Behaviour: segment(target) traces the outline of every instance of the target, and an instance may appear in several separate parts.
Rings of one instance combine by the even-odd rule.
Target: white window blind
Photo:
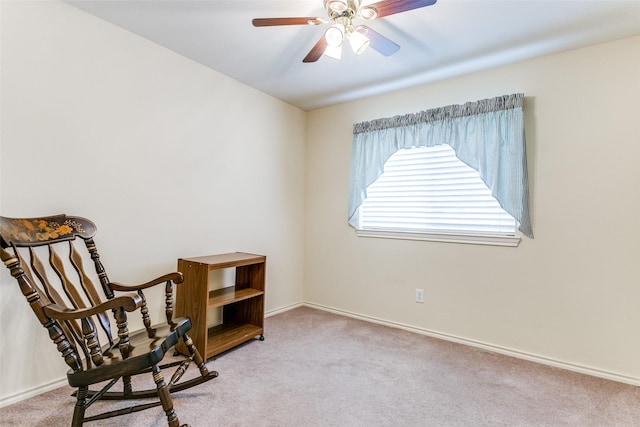
[[[444,144],[432,147],[423,147],[400,150],[393,154],[385,164],[383,174],[367,188],[367,196],[360,210],[362,229],[379,230],[445,233],[497,234],[515,235],[516,221],[512,216],[502,209],[480,177],[479,173],[457,158],[454,151],[449,145]]]

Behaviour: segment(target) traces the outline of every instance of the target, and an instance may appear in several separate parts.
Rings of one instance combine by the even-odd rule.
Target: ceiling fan
[[[385,56],[390,56],[400,49],[399,45],[363,24],[358,25],[353,22],[359,20],[367,21],[435,4],[437,0],[383,0],[369,5],[361,6],[361,0],[323,0],[329,19],[313,17],[255,18],[252,22],[255,27],[294,25],[317,25],[327,23],[332,24],[309,52],[303,60],[304,63],[315,62],[324,54],[335,59],[341,59],[343,41],[348,40],[355,53],[359,55],[369,46]]]

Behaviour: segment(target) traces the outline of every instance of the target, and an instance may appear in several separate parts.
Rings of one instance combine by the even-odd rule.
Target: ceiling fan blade
[[[355,29],[360,33],[366,36],[370,41],[370,47],[382,54],[382,55],[387,56],[393,55],[395,53],[400,49],[400,46],[394,42],[379,33],[364,25],[360,25]]]
[[[324,53],[327,47],[327,43],[324,34],[310,51],[307,55],[303,60],[304,63],[316,62]]]
[[[317,25],[322,23],[325,21],[323,19],[316,17],[289,17],[285,18],[256,18],[252,20],[252,24],[256,27],[274,26],[293,25]]]
[[[377,9],[377,18],[399,13],[432,5],[436,3],[437,0],[384,0],[368,5]]]

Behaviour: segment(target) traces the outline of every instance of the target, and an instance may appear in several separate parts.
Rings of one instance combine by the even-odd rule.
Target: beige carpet
[[[219,377],[199,387],[175,395],[175,407],[181,422],[194,426],[556,426],[640,426],[640,388],[545,366],[473,348],[303,307],[266,319],[265,341],[252,341],[209,362],[209,368],[219,371]],[[2,409],[0,426],[69,426],[74,403],[70,388],[64,387]],[[88,424],[92,426],[165,426],[166,422],[161,408],[155,408],[135,414]],[[88,409],[89,416],[96,411],[96,407]]]

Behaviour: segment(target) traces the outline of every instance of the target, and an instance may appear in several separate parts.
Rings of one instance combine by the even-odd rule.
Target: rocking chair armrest
[[[183,277],[182,273],[178,272],[174,272],[172,273],[166,274],[153,280],[143,284],[135,285],[128,285],[120,283],[114,282],[109,283],[109,286],[115,291],[126,291],[124,292],[136,291],[148,288],[168,281],[172,281],[177,284],[183,283]]]
[[[93,307],[80,309],[71,309],[54,304],[50,304],[43,307],[45,313],[48,317],[59,320],[69,320],[86,318],[93,315],[104,312],[108,310],[121,307],[128,312],[134,311],[142,305],[143,300],[139,295],[131,293],[133,294],[124,295],[116,297]]]

